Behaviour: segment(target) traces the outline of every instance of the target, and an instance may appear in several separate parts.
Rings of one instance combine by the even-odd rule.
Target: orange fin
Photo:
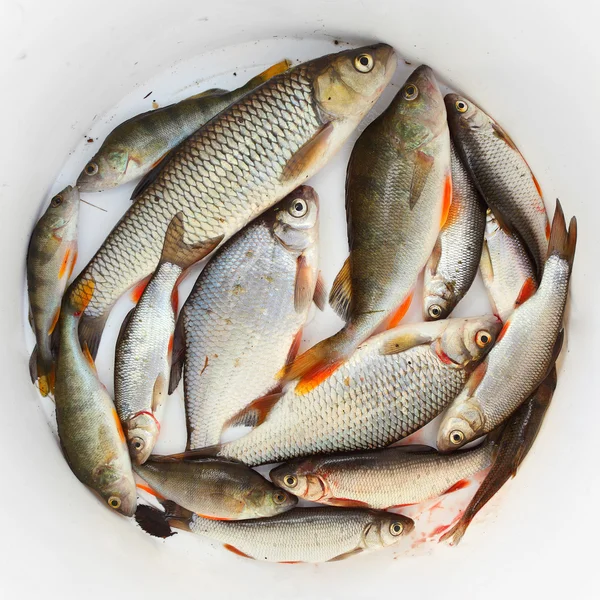
[[[404,317],[408,311],[412,302],[414,293],[412,290],[406,297],[398,308],[393,314],[390,318],[387,327],[389,329],[396,327]]]
[[[328,504],[343,507],[355,507],[370,508],[369,504],[363,501],[346,498],[334,498],[329,500]]]
[[[113,407],[112,412],[112,413],[115,424],[117,428],[117,432],[120,440],[123,444],[126,444],[126,439],[122,426],[120,419],[115,409]]]
[[[246,558],[253,559],[253,557],[243,552],[237,548],[232,545],[228,544],[224,544],[224,548],[229,551],[239,556],[241,556]]]
[[[246,89],[251,90],[266,82],[273,77],[286,71],[290,68],[291,64],[290,60],[285,59],[268,68],[247,82],[242,89]]]
[[[545,229],[546,239],[549,240],[551,232],[551,227],[549,221],[547,221],[546,224]]]
[[[61,308],[59,307],[56,311],[52,322],[50,327],[48,331],[48,335],[52,335],[58,322],[60,316]]]
[[[70,279],[77,261],[78,255],[78,250],[77,252],[76,248],[72,254],[72,257],[70,263],[69,271],[68,275],[68,279]]]
[[[535,282],[532,277],[528,277],[525,281],[515,302],[515,307],[519,306],[528,300],[536,291],[537,287]]]
[[[88,346],[85,342],[81,348],[85,359],[91,367],[96,374],[97,376],[97,371],[95,363]]]
[[[165,497],[147,485],[145,484],[140,483],[136,483],[136,487],[144,491],[157,498],[161,499],[165,499]]]
[[[559,200],[557,199],[555,212],[552,224],[548,248],[548,258],[552,255],[556,255],[568,262],[570,268],[572,268],[576,245],[577,237],[577,222],[575,217],[572,218],[567,232],[564,214]]]
[[[284,394],[282,393],[274,393],[262,397],[255,400],[232,417],[223,425],[223,429],[235,426],[241,426],[256,427],[264,422],[272,409]]]
[[[62,261],[58,274],[58,279],[62,279],[65,274],[66,273],[69,266],[69,259],[71,252],[71,247],[67,248]]]
[[[135,285],[130,294],[130,299],[136,304],[138,303],[151,277],[152,276],[148,276]]]
[[[198,515],[204,519],[218,521],[230,521],[233,519],[227,518],[218,517],[197,513]]]
[[[463,489],[469,486],[470,484],[470,480],[468,479],[462,479],[457,482],[447,489],[443,494],[449,494],[456,491]]]
[[[329,297],[329,301],[330,305],[337,315],[345,321],[347,321],[351,309],[352,295],[351,270],[350,265],[350,257],[348,257],[334,280]]]
[[[508,319],[504,324],[502,329],[498,335],[496,341],[496,343],[500,342],[506,333],[510,325],[510,319]]]
[[[301,344],[303,331],[304,330],[300,329],[295,336],[293,341],[288,352],[286,364],[289,364],[293,362],[297,355]]]
[[[293,182],[303,175],[307,178],[310,173],[315,167],[321,160],[329,144],[329,139],[333,132],[333,127],[332,123],[327,123],[322,126],[313,137],[298,150],[290,159],[284,167],[281,177],[281,182],[286,183]]]
[[[295,388],[296,395],[305,395],[317,387],[328,378],[343,364],[344,360],[339,360],[337,361],[323,365],[318,365],[313,369],[306,373],[299,381]]]
[[[77,279],[74,285],[76,285],[76,295],[70,298],[71,303],[76,312],[75,311],[75,316],[80,316],[85,310],[91,301],[95,290],[95,281],[92,277],[77,284]]]
[[[440,224],[440,229],[442,229],[446,223],[448,219],[448,217],[452,203],[452,179],[449,173],[446,178],[444,183],[444,187],[442,209]]]
[[[424,189],[428,177],[433,167],[435,160],[433,157],[419,150],[415,154],[415,156],[409,200],[410,209],[412,210],[420,198]]]
[[[313,268],[309,265],[305,255],[303,254],[297,258],[297,269],[294,294],[294,304],[296,312],[300,313],[308,309],[313,298],[316,283],[313,278]]]
[[[533,173],[531,173],[532,179],[537,191],[541,198],[542,196],[543,198],[541,187],[537,179]]]

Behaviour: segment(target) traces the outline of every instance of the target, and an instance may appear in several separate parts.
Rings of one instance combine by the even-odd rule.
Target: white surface
[[[600,105],[598,9],[578,1],[565,4],[529,2],[526,9],[511,0],[487,12],[478,3],[340,2],[231,2],[126,3],[108,0],[90,5],[64,0],[51,3],[0,1],[0,114],[4,117],[0,153],[0,197],[3,207],[1,329],[5,396],[0,427],[4,482],[0,496],[0,590],[20,598],[43,592],[45,597],[126,597],[164,598],[165,594],[293,598],[364,598],[403,594],[415,599],[481,593],[490,598],[531,594],[585,598],[597,595],[596,544],[600,531],[594,505],[600,491],[595,437],[600,412],[594,342],[600,327],[595,301],[598,296],[596,175],[600,126],[595,112]],[[554,402],[537,443],[521,471],[502,496],[501,509],[472,527],[458,548],[436,548],[432,555],[393,559],[390,552],[327,565],[271,565],[239,559],[183,535],[168,543],[154,541],[100,504],[67,469],[28,380],[22,323],[24,260],[29,231],[66,158],[89,132],[93,122],[128,94],[146,95],[152,78],[177,69],[178,62],[202,55],[213,61],[194,80],[224,71],[233,86],[230,70],[280,60],[279,54],[225,67],[211,50],[275,36],[389,42],[412,63],[427,62],[449,83],[479,102],[505,126],[527,157],[542,186],[549,207],[560,196],[567,215],[577,214],[580,229],[571,300],[567,350]],[[344,169],[346,152],[313,181],[336,224],[344,217],[342,188],[328,176]],[[344,255],[343,247],[324,236],[323,252],[326,279],[330,284]],[[90,232],[104,215],[82,205],[82,232]],[[85,197],[108,207],[109,194]]]

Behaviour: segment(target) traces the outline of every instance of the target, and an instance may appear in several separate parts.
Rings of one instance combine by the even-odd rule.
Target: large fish
[[[499,490],[510,477],[514,477],[519,467],[533,445],[551,401],[556,385],[556,368],[553,368],[549,375],[532,396],[507,421],[497,442],[497,452],[491,469],[457,523],[441,537],[439,541],[450,540],[454,545],[458,543],[474,518],[483,507]]]
[[[442,455],[434,450],[402,446],[364,452],[305,458],[283,464],[270,472],[270,477],[276,485],[306,500],[336,506],[350,506],[389,509],[421,502],[463,487],[464,480],[490,466],[495,444],[487,440],[478,447],[449,455]]]
[[[524,288],[527,294],[537,289],[537,278],[535,265],[520,239],[518,235],[507,232],[499,224],[492,211],[488,208],[486,216],[486,223],[485,238],[480,261],[480,271],[495,313],[504,323],[520,302],[520,293]]]
[[[51,337],[59,318],[62,297],[77,258],[77,229],[79,210],[79,194],[77,190],[69,186],[51,199],[49,207],[37,223],[32,233],[27,254],[27,281],[31,323],[36,337],[36,346],[31,356],[29,365],[32,382],[38,381],[40,393],[45,396],[54,391],[55,368],[51,342]]]
[[[188,448],[197,448],[218,443],[225,423],[254,399],[263,396],[278,386],[277,372],[286,364],[289,354],[296,352],[315,291],[319,303],[324,302],[322,285],[318,285],[318,197],[311,187],[301,186],[273,208],[234,236],[217,254],[202,272],[182,310],[174,346],[181,362],[185,355],[185,401],[188,432]],[[171,389],[178,384],[181,363],[174,363]]]
[[[133,205],[125,214],[96,254],[68,291],[74,299],[87,300],[87,288],[95,288],[80,325],[80,337],[95,355],[106,319],[116,300],[127,290],[153,272],[158,264],[165,231],[173,216],[180,211],[185,215],[186,239],[187,243],[204,244],[207,254],[254,218],[288,194],[321,168],[341,146],[376,101],[394,73],[397,57],[389,45],[379,44],[323,57],[297,66],[271,79],[230,106],[184,141],[160,167],[148,175]]]
[[[485,225],[485,208],[482,199],[456,153],[455,146],[451,143],[452,200],[447,220],[441,230],[433,251],[425,269],[423,296],[423,311],[425,320],[435,320],[448,317],[470,288],[476,276],[482,250]]]
[[[243,86],[233,91],[211,89],[174,104],[140,114],[118,125],[107,137],[98,151],[85,167],[77,180],[77,187],[83,192],[98,192],[118,186],[145,175],[173,148],[232,103],[236,101],[272,77],[287,70],[291,64],[287,61],[282,61],[253,78]]]
[[[109,507],[127,516],[132,516],[136,508],[136,491],[127,444],[113,401],[98,377],[95,367],[87,349],[80,347],[78,336],[79,316],[84,309],[84,305],[73,305],[66,296],[63,301],[59,326],[60,335],[55,394],[57,427],[62,449],[69,466],[78,479],[101,496]]]
[[[559,353],[562,345],[562,325],[577,238],[577,223],[573,216],[567,232],[563,210],[557,201],[543,277],[537,291],[530,297],[525,293],[521,294],[521,300],[525,302],[516,309],[505,323],[494,348],[472,374],[464,389],[447,410],[439,430],[437,444],[440,451],[451,451],[493,430],[505,420],[528,398],[547,376]]]
[[[168,393],[174,330],[178,300],[177,283],[184,270],[196,261],[203,250],[188,246],[183,240],[184,234],[183,215],[179,212],[173,219],[166,233],[161,259],[157,269],[137,304],[124,321],[117,341],[115,363],[115,404],[126,435],[132,461],[138,464],[144,463],[152,451],[160,430],[161,406]]]
[[[306,395],[299,395],[293,388],[282,395],[268,396],[256,401],[238,415],[237,421],[247,425],[258,425],[254,430],[237,440],[219,446],[183,453],[183,457],[215,455],[239,460],[249,465],[279,462],[302,456],[371,449],[384,447],[409,435],[433,419],[457,396],[467,380],[470,372],[491,348],[501,327],[500,321],[494,315],[467,319],[455,319],[407,325],[382,333],[368,340],[338,369],[326,380]],[[163,460],[176,460],[181,455],[174,455]]]
[[[472,102],[456,94],[448,94],[445,98],[448,114],[448,122],[456,148],[471,176],[486,201],[507,230],[516,231],[522,238],[535,261],[539,275],[543,269],[550,230],[548,219],[540,187],[528,165],[513,141],[500,125]]]
[[[393,545],[397,543],[415,527],[412,519],[402,515],[362,509],[347,509],[328,507],[306,508],[296,508],[274,517],[231,522],[204,519],[180,507],[174,506],[165,514],[148,506],[140,506],[135,519],[148,533],[161,537],[172,535],[171,527],[188,531],[222,542],[227,550],[240,556],[264,561],[284,563],[296,563],[300,562],[315,563],[341,560],[360,553]]]
[[[347,323],[337,334],[321,342],[297,358],[284,374],[287,381],[302,377],[296,388],[299,393],[306,393],[316,386],[341,364],[359,344],[384,324],[390,327],[396,325],[407,311],[411,297],[411,290],[434,247],[440,228],[447,216],[451,199],[450,146],[445,106],[432,70],[424,64],[413,72],[385,112],[363,132],[355,145],[348,165],[346,184],[346,201],[350,255],[335,280],[330,295],[330,304]]]
[[[221,459],[208,458],[198,461],[183,461],[168,463],[157,463],[149,461],[142,465],[134,466],[135,472],[150,486],[137,486],[160,498],[165,498],[203,517],[216,519],[237,520],[273,516],[288,510],[297,504],[296,497],[275,486],[253,470],[240,463]]]

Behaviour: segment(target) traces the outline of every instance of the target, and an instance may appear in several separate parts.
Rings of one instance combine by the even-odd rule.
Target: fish
[[[460,541],[473,519],[483,507],[501,488],[508,479],[515,476],[518,469],[529,452],[537,436],[551,401],[556,386],[557,378],[556,368],[554,366],[548,376],[529,399],[510,417],[503,428],[497,443],[497,450],[492,467],[459,520],[454,526],[441,536],[439,541],[448,541],[455,545]]]
[[[499,224],[492,211],[488,208],[486,216],[486,228],[480,263],[480,270],[494,313],[505,323],[516,307],[520,292],[527,280],[534,290],[538,288],[538,281],[535,264],[517,234],[512,234],[504,230]]]
[[[196,448],[218,443],[227,421],[252,401],[276,389],[279,383],[275,375],[286,363],[290,354],[297,350],[313,297],[322,308],[326,299],[318,268],[318,196],[312,187],[300,186],[283,200],[230,239],[216,254],[199,276],[181,312],[174,344],[174,360],[171,378],[171,391],[177,386],[184,365],[185,401],[188,436],[187,448]]]
[[[474,103],[457,94],[449,94],[445,97],[449,126],[457,151],[483,197],[505,229],[519,234],[534,259],[539,277],[543,269],[550,232],[550,227],[540,185],[513,140],[501,126]]]
[[[204,244],[207,255],[253,219],[287,195],[320,169],[337,151],[377,100],[394,73],[397,58],[393,48],[385,44],[377,44],[322,57],[296,66],[266,82],[227,108],[185,140],[176,150],[140,183],[135,202],[116,225],[102,246],[70,287],[68,293],[80,302],[87,300],[87,288],[94,285],[94,295],[88,302],[80,324],[80,339],[87,344],[92,356],[96,354],[106,319],[118,298],[153,272],[159,262],[162,243],[167,226],[177,211],[185,213],[186,243]]]
[[[440,451],[449,452],[493,430],[508,418],[534,391],[546,377],[560,353],[563,336],[563,316],[566,303],[577,238],[577,221],[573,216],[567,230],[563,210],[557,199],[545,267],[540,285],[533,294],[533,286],[526,282],[521,292],[518,306],[504,324],[494,348],[471,375],[464,389],[447,409],[440,426],[437,439],[437,446]]]
[[[133,117],[117,126],[107,137],[94,157],[88,162],[79,176],[76,184],[81,192],[98,192],[119,186],[144,176],[163,159],[166,154],[225,108],[272,77],[287,70],[291,64],[288,60],[283,60],[251,79],[243,86],[233,91],[218,89],[210,89],[181,101],[156,110],[148,111]]]
[[[168,463],[159,463],[148,461],[142,465],[134,465],[134,471],[148,484],[138,486],[161,499],[165,498],[205,518],[229,520],[249,519],[274,516],[290,509],[297,504],[297,497],[275,486],[259,474],[241,463],[219,459],[207,458],[199,461],[183,461]]]
[[[281,373],[285,381],[299,380],[296,385],[297,392],[306,394],[339,367],[360,343],[382,327],[392,327],[398,324],[408,309],[417,278],[432,252],[440,229],[447,216],[451,200],[450,143],[444,102],[433,72],[428,66],[422,65],[412,73],[384,113],[365,129],[354,146],[347,168],[346,187],[346,205],[350,254],[333,283],[329,300],[331,307],[345,322],[343,328],[333,336],[320,342],[302,354]]]
[[[490,466],[495,447],[490,439],[477,447],[452,454],[440,454],[432,448],[417,446],[400,446],[363,452],[311,457],[282,464],[270,472],[270,479],[281,488],[306,500],[334,506],[357,507],[380,509],[390,509],[418,503],[463,488],[469,477]]]
[[[201,535],[223,543],[225,549],[239,556],[263,561],[283,563],[315,563],[337,561],[365,552],[398,544],[414,527],[414,520],[402,515],[361,509],[345,509],[332,507],[296,508],[274,517],[241,521],[225,521],[204,519],[180,507],[173,507],[165,514],[152,507],[140,506],[136,515],[136,521],[147,532],[160,537],[172,535],[171,527]]]
[[[30,309],[30,320],[36,339],[36,345],[30,357],[29,367],[32,383],[38,382],[40,393],[44,396],[54,392],[55,372],[55,363],[52,345],[52,335],[58,322],[62,298],[77,259],[77,233],[79,210],[79,194],[76,188],[68,186],[52,198],[49,206],[34,228],[30,240],[27,253],[27,284]]]
[[[203,247],[197,248],[187,245],[183,240],[184,236],[183,213],[178,213],[173,219],[167,230],[160,263],[136,305],[123,322],[116,346],[114,386],[116,408],[126,436],[132,461],[138,464],[144,463],[152,452],[160,431],[161,409],[168,392],[174,332],[178,305],[177,284],[183,273],[204,251]]]
[[[425,320],[436,320],[448,317],[470,288],[476,276],[483,245],[485,225],[485,206],[481,197],[457,155],[453,142],[451,144],[452,200],[447,219],[440,232],[433,251],[425,269],[423,295],[423,312]]]
[[[468,379],[469,373],[492,347],[502,325],[496,316],[489,316],[404,325],[371,338],[359,347],[355,353],[326,380],[308,394],[300,395],[293,389],[256,400],[239,414],[232,422],[255,427],[249,434],[224,444],[162,457],[156,460],[173,460],[206,456],[218,456],[241,461],[250,466],[290,460],[297,457],[381,448],[400,440],[422,427],[443,411],[459,393]]]
[[[94,363],[86,347],[81,348],[78,337],[78,321],[85,306],[72,303],[69,297],[64,296],[59,324],[59,346],[55,393],[56,419],[60,444],[67,463],[77,478],[101,497],[111,509],[129,517],[134,515],[137,502],[136,488],[125,436],[112,399],[98,377]]]

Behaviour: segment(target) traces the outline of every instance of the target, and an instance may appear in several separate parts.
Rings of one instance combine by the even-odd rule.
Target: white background
[[[408,595],[413,599],[482,594],[489,598],[537,596],[587,598],[598,597],[597,553],[599,480],[596,436],[600,401],[596,346],[600,330],[598,300],[598,193],[600,78],[600,46],[597,5],[585,2],[504,2],[486,6],[481,2],[403,2],[271,1],[206,3],[201,1],[85,3],[65,0],[47,2],[0,0],[0,199],[3,210],[0,330],[4,389],[0,426],[0,447],[4,461],[0,489],[0,591],[15,597],[126,597],[164,598],[166,594],[193,596],[283,598],[363,598]],[[193,543],[166,544],[152,540],[101,505],[69,472],[29,383],[22,323],[24,262],[28,237],[36,217],[67,156],[90,130],[94,117],[102,115],[136,87],[179,62],[221,47],[277,36],[326,36],[389,42],[406,60],[429,63],[449,84],[471,96],[500,121],[523,150],[544,191],[548,206],[559,196],[567,215],[578,215],[579,235],[569,315],[568,344],[554,402],[536,445],[502,501],[502,509],[472,528],[458,548],[437,548],[430,554],[397,559],[376,554],[329,565],[270,565],[235,558],[218,551],[200,552]]]

